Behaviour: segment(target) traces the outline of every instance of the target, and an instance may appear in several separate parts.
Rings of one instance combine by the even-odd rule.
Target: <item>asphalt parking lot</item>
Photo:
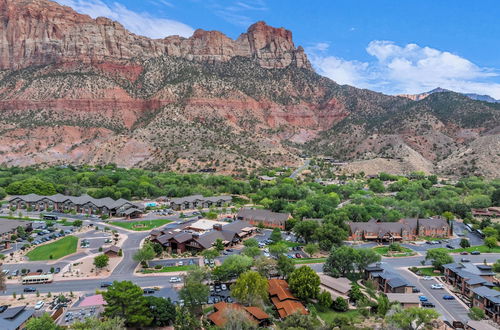
[[[452,319],[458,320],[456,318],[461,321],[466,321],[470,319],[468,316],[468,310],[460,300],[454,294],[447,290],[445,284],[445,289],[432,289],[431,286],[433,284],[442,283],[436,279],[428,280],[419,279],[417,288],[421,290],[420,295],[423,295],[427,297],[429,302],[433,303],[437,306],[439,305],[442,309],[447,311],[456,317]],[[445,295],[450,295],[456,298],[453,300],[444,300],[443,297]]]

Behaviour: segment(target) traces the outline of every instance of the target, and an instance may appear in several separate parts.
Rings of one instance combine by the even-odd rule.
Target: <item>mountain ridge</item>
[[[453,92],[453,91],[439,87],[436,88],[430,91],[417,94],[400,94],[396,96],[404,97],[410,99],[414,101],[418,101],[423,99],[432,94],[436,93],[449,92]],[[488,95],[484,95],[473,93],[460,93],[474,100],[487,102],[492,103],[500,103],[500,100],[495,99],[492,97]]]
[[[449,175],[468,173],[498,177],[500,170],[494,164],[500,160],[493,150],[499,142],[499,105],[475,101],[453,92],[436,93],[418,102],[339,84],[314,72],[302,48],[294,45],[291,31],[256,22],[235,41],[216,31],[196,30],[191,38],[171,37],[154,40],[132,34],[117,23],[105,18],[94,19],[47,0],[0,0],[0,52],[0,163],[8,166],[115,163],[119,166],[194,171],[209,167],[225,173],[241,173],[265,166],[295,166],[301,163],[299,156],[304,152],[320,156],[333,156],[350,162],[348,167],[339,171],[369,171],[382,170],[400,172],[421,170]]]

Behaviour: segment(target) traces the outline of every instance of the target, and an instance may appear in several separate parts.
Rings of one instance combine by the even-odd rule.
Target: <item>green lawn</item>
[[[13,220],[28,221],[46,221],[42,219],[23,217],[20,218],[16,216],[0,216],[1,219]]]
[[[418,268],[419,274],[422,276],[440,276],[443,274],[441,273],[434,273],[434,267],[424,267],[422,268]]]
[[[77,251],[78,238],[74,236],[66,236],[59,240],[48,244],[37,247],[33,250],[27,253],[27,257],[28,257],[30,261],[53,260],[61,258],[65,256],[73,253]]]
[[[290,248],[291,247],[296,247],[301,245],[300,243],[296,242],[289,241],[283,240],[279,242],[279,243],[283,244],[288,247]],[[269,248],[274,244],[272,244],[267,247]]]
[[[292,261],[296,264],[306,264],[319,263],[323,263],[325,262],[327,258],[297,258]]]
[[[345,312],[338,312],[330,309],[325,312],[321,312],[321,308],[318,304],[314,304],[317,310],[318,315],[322,320],[328,324],[330,324],[335,316],[339,315],[343,315],[348,316],[356,320],[356,324],[357,322],[361,321],[361,315],[358,310],[349,310]]]
[[[119,222],[115,221],[109,223],[112,225],[135,231],[144,231],[149,230],[169,223],[173,221],[166,219],[156,219],[154,220],[131,221],[127,222]]]
[[[196,265],[184,265],[180,266],[176,266],[164,267],[160,269],[150,269],[142,270],[141,272],[145,274],[156,273],[165,273],[172,272],[187,271],[196,268]]]
[[[470,253],[470,252],[474,251],[478,251],[482,253],[500,253],[500,246],[498,246],[492,249],[490,249],[487,247],[483,245],[479,246],[474,246],[466,248],[465,249],[461,248],[450,250],[450,252],[461,252],[466,251]]]
[[[398,252],[392,255],[394,257],[401,257],[410,256],[415,254],[415,252],[410,249],[405,247],[401,247],[402,251],[400,252]],[[382,246],[380,247],[376,247],[372,249],[379,254],[384,256],[388,256],[389,250],[390,249],[386,246]]]

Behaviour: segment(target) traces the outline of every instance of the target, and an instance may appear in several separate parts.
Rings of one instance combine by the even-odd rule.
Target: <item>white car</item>
[[[432,284],[431,287],[431,289],[444,289],[444,285],[442,284]]]
[[[37,310],[41,309],[44,305],[44,301],[38,301],[35,306],[35,310]]]
[[[178,283],[182,281],[181,278],[177,277],[171,277],[169,281],[171,283]]]
[[[178,264],[180,266],[184,265],[183,264],[183,261],[179,261]]]
[[[423,280],[431,280],[434,279],[430,276],[425,276],[424,275]]]
[[[226,291],[227,290],[227,286],[225,284],[221,284],[221,289],[222,291]]]

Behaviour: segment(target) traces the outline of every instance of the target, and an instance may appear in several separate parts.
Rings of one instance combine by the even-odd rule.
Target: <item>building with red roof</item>
[[[281,318],[285,318],[294,313],[299,313],[304,315],[308,314],[308,312],[303,304],[293,295],[289,289],[288,284],[285,280],[279,279],[270,279],[268,291],[272,302]]]

